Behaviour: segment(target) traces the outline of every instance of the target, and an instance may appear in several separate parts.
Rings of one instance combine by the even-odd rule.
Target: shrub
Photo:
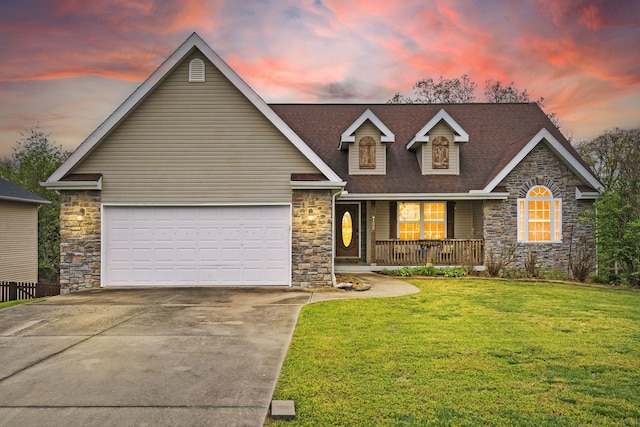
[[[570,269],[573,277],[580,282],[584,282],[594,269],[596,252],[595,251],[595,246],[585,239],[581,239],[577,244],[571,255],[569,262]]]
[[[504,241],[498,254],[494,253],[493,249],[488,252],[485,262],[486,269],[489,275],[493,277],[497,277],[503,269],[509,266],[515,261],[517,249],[517,244],[514,242]]]
[[[524,264],[524,268],[526,273],[528,277],[537,278],[540,276],[540,268],[538,264],[538,253],[534,251],[530,251],[525,254]]]

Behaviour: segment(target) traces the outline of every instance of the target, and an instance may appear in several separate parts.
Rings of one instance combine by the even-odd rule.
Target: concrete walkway
[[[317,302],[341,299],[364,298],[384,298],[408,295],[418,293],[419,289],[409,283],[391,277],[373,273],[340,273],[355,277],[364,283],[371,285],[371,289],[367,291],[357,291],[313,292],[310,302],[313,303]]]
[[[260,426],[265,419],[282,364],[288,348],[301,307],[309,303],[348,298],[401,296],[418,290],[404,282],[373,274],[359,273],[355,275],[373,287],[369,291],[313,292],[289,288],[176,288],[94,289],[0,310],[0,426],[63,426],[86,425],[115,426],[193,426]]]

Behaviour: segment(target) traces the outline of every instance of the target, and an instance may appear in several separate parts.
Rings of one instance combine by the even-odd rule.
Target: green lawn
[[[640,292],[604,289],[557,284],[460,279],[410,280],[422,293],[399,298],[333,301],[306,306],[302,310],[274,397],[295,400],[297,419],[291,422],[268,421],[267,425],[348,426],[424,426],[511,425],[526,426],[640,425]]]
[[[4,302],[0,302],[0,310],[6,308],[21,304],[30,303],[41,299],[43,298],[39,298],[37,299],[28,299],[16,300]]]

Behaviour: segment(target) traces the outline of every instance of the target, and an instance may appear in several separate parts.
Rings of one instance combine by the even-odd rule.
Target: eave
[[[490,199],[495,200],[503,200],[508,198],[509,193],[505,192],[492,192],[488,193],[483,191],[471,191],[467,193],[352,193],[344,192],[337,197],[341,200],[386,200],[390,201],[405,200],[486,200]]]

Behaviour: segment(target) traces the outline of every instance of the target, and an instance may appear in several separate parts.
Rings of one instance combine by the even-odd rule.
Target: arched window
[[[203,60],[199,58],[195,58],[190,61],[189,68],[189,82],[205,82],[205,65]]]
[[[562,239],[562,218],[561,199],[553,197],[552,192],[546,186],[534,186],[527,193],[526,198],[522,198],[518,199],[518,242],[560,242]]]

